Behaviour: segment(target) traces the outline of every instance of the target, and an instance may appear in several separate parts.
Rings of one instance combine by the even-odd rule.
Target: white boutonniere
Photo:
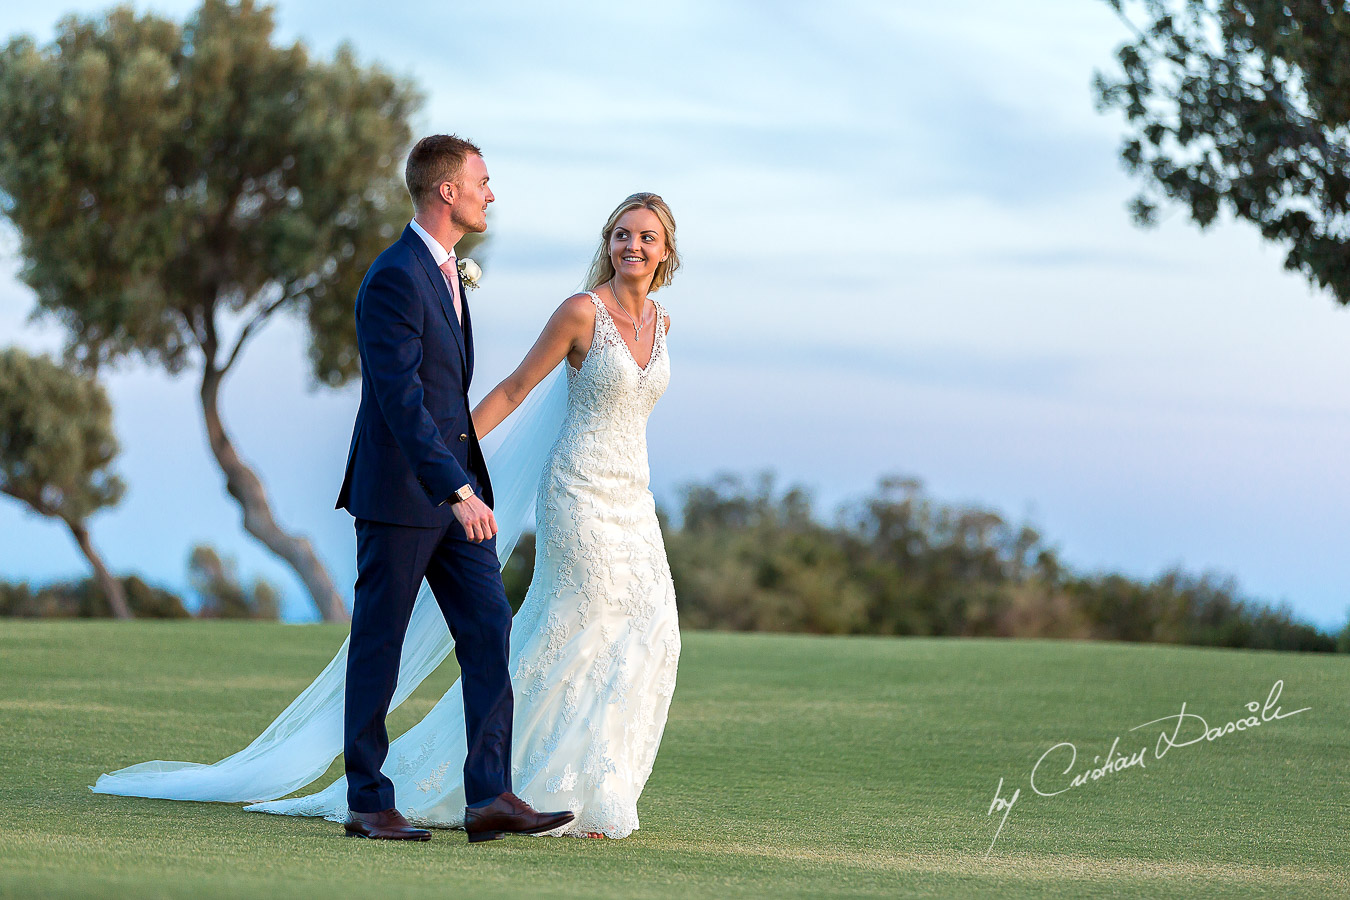
[[[468,289],[476,289],[479,285],[479,281],[482,275],[482,271],[480,267],[473,259],[467,257],[458,260],[457,266],[463,282]]]

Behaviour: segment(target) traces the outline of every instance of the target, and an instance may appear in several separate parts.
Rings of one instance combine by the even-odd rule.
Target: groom
[[[539,813],[511,792],[511,740],[513,698],[508,667],[508,642],[512,615],[500,577],[491,486],[470,415],[467,393],[474,362],[471,320],[452,248],[466,233],[486,231],[486,206],[495,200],[479,147],[454,135],[434,135],[421,139],[409,154],[405,176],[415,215],[399,240],[380,255],[367,272],[354,305],[363,386],[346,471],[336,508],[346,508],[355,518],[358,571],[347,668],[344,747],[349,809],[346,832],[370,838],[428,841],[431,832],[411,826],[396,808],[393,783],[380,770],[389,750],[385,720],[396,684],[402,644],[421,583],[425,577],[450,628],[461,673],[467,743],[464,771],[465,827],[471,841],[492,840],[507,832],[535,834],[571,822],[572,812]]]

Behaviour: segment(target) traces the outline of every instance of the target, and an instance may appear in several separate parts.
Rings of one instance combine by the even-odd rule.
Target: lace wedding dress
[[[674,590],[649,483],[645,421],[670,380],[662,307],[658,304],[652,355],[645,369],[638,366],[601,300],[591,293],[596,309],[595,338],[579,370],[567,365],[567,405],[562,427],[549,453],[536,498],[536,555],[532,583],[512,626],[510,665],[515,702],[512,748],[514,792],[537,809],[572,809],[577,818],[551,834],[601,833],[618,839],[639,828],[636,803],[652,770],[674,689],[680,646]],[[393,742],[383,770],[394,782],[399,809],[415,824],[445,827],[463,826],[465,800],[461,775],[466,743],[461,691],[458,680],[423,720]],[[347,813],[345,777],[317,794],[247,806],[252,811],[344,819]]]

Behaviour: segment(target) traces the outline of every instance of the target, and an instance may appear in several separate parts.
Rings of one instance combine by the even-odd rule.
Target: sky
[[[674,508],[682,486],[726,471],[807,486],[824,516],[893,473],[918,477],[937,500],[993,507],[1039,528],[1073,568],[1152,577],[1171,566],[1235,576],[1244,593],[1330,629],[1344,624],[1350,604],[1350,482],[1340,471],[1350,445],[1350,313],[1282,267],[1283,251],[1226,219],[1202,233],[1173,207],[1154,230],[1134,227],[1125,208],[1138,187],[1119,167],[1120,117],[1095,112],[1090,84],[1126,33],[1098,0],[979,0],[954,7],[910,2],[675,2],[652,6],[531,2],[476,4],[283,0],[277,7],[278,40],[300,40],[324,56],[348,40],[362,60],[414,78],[428,97],[413,130],[461,133],[483,146],[495,194],[482,289],[475,292],[475,400],[512,369],[557,304],[579,287],[608,211],[635,190],[658,191],[674,208],[684,269],[660,296],[671,313],[672,382],[648,424],[653,493]],[[92,535],[112,567],[184,591],[191,545],[206,541],[236,559],[243,578],[264,577],[280,587],[289,619],[313,616],[298,580],[246,534],[209,453],[191,381],[131,363],[104,377],[115,407],[127,499],[92,520]],[[360,391],[310,388],[302,328],[282,319],[258,337],[224,387],[223,415],[241,453],[262,475],[281,524],[310,538],[350,603],[356,542],[350,516],[334,508]],[[86,567],[67,531],[11,502],[0,503],[0,578],[38,582],[85,575]],[[27,321],[34,297],[19,280],[15,237],[0,231],[0,331],[5,343],[56,351],[62,335],[53,325]],[[0,0],[8,30],[50,40],[57,16],[40,5]],[[164,0],[136,6],[181,18],[194,4]],[[106,5],[76,1],[63,9],[89,15]]]

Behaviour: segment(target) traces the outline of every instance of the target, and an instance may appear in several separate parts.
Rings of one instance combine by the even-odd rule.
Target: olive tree
[[[11,347],[0,352],[0,491],[40,514],[63,521],[92,568],[97,582],[115,618],[129,619],[133,617],[121,582],[111,574],[92,542],[86,521],[97,510],[115,505],[122,497],[125,485],[109,470],[118,452],[109,399],[95,379],[70,373],[48,358]]]
[[[421,96],[410,83],[375,66],[362,67],[345,45],[330,59],[315,58],[303,45],[274,43],[272,9],[247,1],[207,0],[184,24],[122,6],[94,18],[67,17],[58,24],[54,41],[41,47],[27,36],[12,39],[0,52],[0,202],[20,237],[23,279],[36,293],[34,317],[55,320],[67,332],[66,364],[90,372],[132,357],[197,382],[207,442],[248,531],[297,572],[325,620],[346,619],[346,608],[310,541],[279,524],[259,475],[242,457],[221,416],[221,385],[268,322],[287,314],[304,325],[313,384],[338,387],[360,371],[351,305],[368,261],[395,238],[408,201],[398,173]]]
[[[1350,303],[1350,54],[1350,14],[1345,3],[1322,0],[1107,0],[1131,35],[1117,50],[1118,71],[1095,76],[1098,109],[1122,111],[1128,125],[1121,152],[1126,167],[1141,179],[1144,188],[1133,204],[1136,221],[1148,225],[1162,202],[1179,203],[1202,229],[1225,212],[1258,228],[1263,238],[1286,248],[1285,267],[1299,272],[1342,304]]]

